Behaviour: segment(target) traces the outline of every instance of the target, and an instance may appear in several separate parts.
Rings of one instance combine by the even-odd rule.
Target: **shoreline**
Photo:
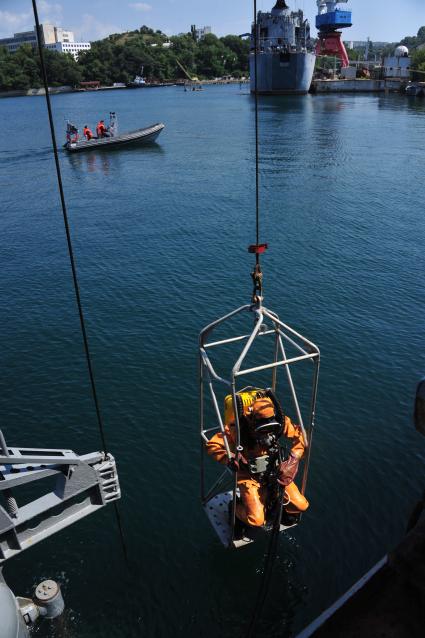
[[[49,87],[49,94],[52,95],[70,93],[91,93],[99,91],[116,90],[129,90],[159,88],[165,88],[173,86],[212,85],[239,84],[248,84],[250,80],[229,79],[221,80],[201,80],[194,82],[178,80],[174,82],[154,83],[138,86],[103,86],[93,89],[74,88],[70,86]],[[31,89],[4,91],[0,91],[0,98],[17,97],[33,97],[44,96],[45,92],[44,88],[29,88]]]

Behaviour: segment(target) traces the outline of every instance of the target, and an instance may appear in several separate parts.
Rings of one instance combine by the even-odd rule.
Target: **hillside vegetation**
[[[211,33],[197,43],[190,33],[169,38],[162,33],[144,26],[138,30],[121,34],[114,34],[102,40],[92,43],[92,50],[81,53],[77,63],[71,55],[45,50],[45,55],[50,85],[75,85],[84,80],[99,80],[102,84],[109,85],[115,82],[130,82],[143,71],[145,78],[151,81],[175,80],[187,77],[177,62],[179,61],[191,76],[207,79],[229,75],[240,77],[248,74],[249,42],[231,34],[220,39]],[[38,55],[30,46],[23,46],[15,53],[11,54],[0,46],[0,90],[4,90],[36,88],[42,85]],[[162,46],[171,41],[171,46]]]

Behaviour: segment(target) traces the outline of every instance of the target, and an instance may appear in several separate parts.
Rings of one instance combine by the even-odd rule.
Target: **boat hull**
[[[96,149],[97,150],[107,148],[114,148],[122,146],[146,144],[155,142],[157,138],[166,125],[159,123],[147,128],[141,129],[116,136],[98,139],[96,138],[89,141],[83,140],[73,143],[69,143],[65,144],[65,149],[71,153],[87,151]]]
[[[308,52],[259,52],[257,58],[258,62],[258,74],[257,89],[259,94],[268,95],[301,94],[305,94],[309,91],[312,80],[316,58],[315,54]],[[250,60],[251,92],[255,93],[255,56],[252,52]]]

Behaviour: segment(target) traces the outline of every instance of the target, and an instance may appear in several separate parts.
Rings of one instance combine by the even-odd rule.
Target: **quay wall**
[[[26,90],[18,90],[6,91],[0,92],[0,98],[7,97],[35,96],[44,96],[45,92],[44,88],[34,88]],[[68,93],[73,92],[74,89],[70,86],[63,86],[59,87],[49,87],[49,94],[55,94]]]
[[[349,93],[362,92],[368,92],[403,91],[407,83],[396,79],[386,80],[364,79],[345,79],[325,80],[315,79],[312,84],[311,91],[315,93],[334,93],[345,92]]]

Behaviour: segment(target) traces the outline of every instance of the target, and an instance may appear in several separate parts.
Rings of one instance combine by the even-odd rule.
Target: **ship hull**
[[[266,95],[303,94],[308,93],[311,85],[314,69],[316,56],[312,53],[306,52],[293,52],[289,53],[279,52],[260,52],[257,57],[258,73],[257,89],[259,94]],[[250,54],[250,63],[251,92],[255,93],[255,54]]]

